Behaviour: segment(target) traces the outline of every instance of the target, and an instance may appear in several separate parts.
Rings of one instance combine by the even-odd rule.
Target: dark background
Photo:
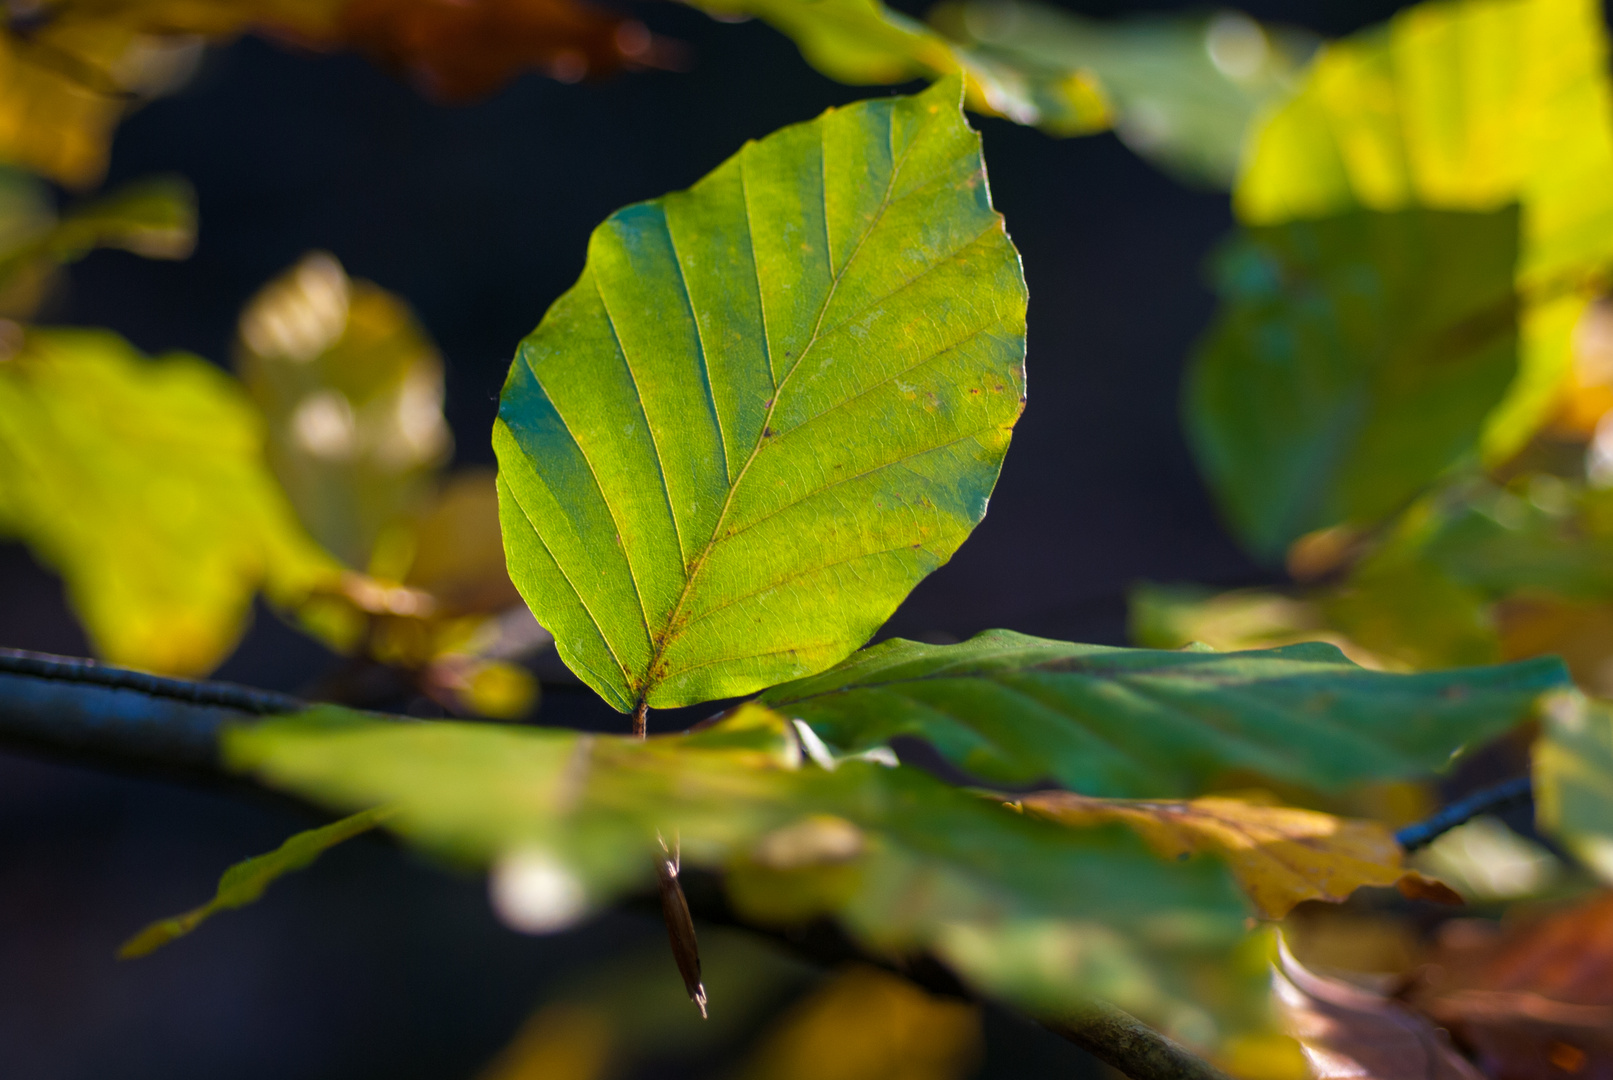
[[[312,247],[410,300],[448,358],[448,407],[460,464],[492,463],[488,434],[512,348],[580,271],[589,229],[618,206],[689,185],[744,142],[837,104],[889,90],[842,87],[812,72],[787,40],[759,23],[720,25],[678,5],[642,4],[634,11],[655,29],[691,45],[693,69],[568,86],[530,75],[475,106],[438,106],[353,56],[304,56],[251,40],[211,53],[191,86],[130,118],[117,135],[109,184],[155,172],[181,172],[198,187],[202,226],[195,256],[171,265],[103,251],[76,267],[55,321],[113,327],[150,352],[181,347],[223,361],[242,302]],[[226,865],[310,824],[282,807],[0,755],[0,1080],[469,1079],[498,1050],[533,1004],[592,958],[653,943],[661,930],[647,918],[617,915],[558,939],[519,938],[495,923],[479,882],[446,874],[378,841],[349,844],[274,888],[268,898],[139,963],[116,963],[115,946],[145,922],[201,903]],[[1124,644],[1124,589],[1139,579],[1235,585],[1261,579],[1220,529],[1178,432],[1176,394],[1182,360],[1212,310],[1199,270],[1205,250],[1232,224],[1225,194],[1184,189],[1106,136],[1061,141],[1001,121],[981,120],[994,197],[1024,258],[1030,288],[1029,401],[986,521],[950,564],[920,586],[886,629],[905,636],[967,635],[993,625],[1077,640]],[[86,647],[54,579],[16,545],[0,545],[0,645],[82,655]],[[219,677],[295,692],[332,659],[265,613]],[[1076,1050],[1007,1016],[991,1016],[986,1076],[1039,1077],[1091,1071]],[[1271,0],[1249,12],[1335,35],[1381,20],[1399,6],[1389,0]],[[549,723],[600,723],[603,706],[577,691],[551,687],[539,719]],[[1143,9],[1141,4],[1072,4],[1096,16]],[[672,1061],[655,1075],[690,1075],[697,1064]]]

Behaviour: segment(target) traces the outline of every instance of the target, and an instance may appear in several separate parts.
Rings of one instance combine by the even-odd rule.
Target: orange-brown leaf
[[[1120,821],[1133,829],[1163,858],[1184,858],[1197,852],[1213,853],[1225,859],[1262,916],[1279,919],[1299,903],[1308,900],[1340,902],[1361,886],[1400,886],[1409,896],[1460,902],[1451,890],[1402,867],[1402,852],[1388,829],[1377,822],[1349,819],[1303,809],[1261,805],[1238,799],[1209,797],[1188,801],[1101,800],[1066,792],[1043,792],[1024,797],[1024,810],[1071,826]]]

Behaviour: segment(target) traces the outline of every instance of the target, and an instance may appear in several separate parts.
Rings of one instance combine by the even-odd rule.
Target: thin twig
[[[1093,1002],[1086,1009],[1056,1017],[1038,1017],[1043,1026],[1090,1053],[1134,1080],[1230,1080],[1223,1072],[1129,1014],[1107,1003]]]
[[[1507,781],[1481,790],[1446,806],[1427,819],[1397,831],[1395,839],[1403,850],[1412,851],[1427,845],[1440,836],[1483,814],[1532,799],[1533,795],[1531,778],[1526,776]]]

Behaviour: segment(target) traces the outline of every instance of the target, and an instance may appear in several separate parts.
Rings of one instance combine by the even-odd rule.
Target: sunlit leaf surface
[[[336,571],[331,561],[303,535],[263,459],[262,423],[243,392],[228,376],[196,357],[178,353],[148,361],[119,337],[104,331],[46,330],[29,332],[0,362],[0,530],[23,540],[65,579],[70,600],[98,653],[111,662],[162,672],[199,675],[214,667],[234,647],[258,589],[288,604]]]
[[[1117,821],[1133,829],[1163,858],[1184,858],[1199,852],[1214,852],[1226,860],[1258,911],[1266,918],[1280,919],[1301,902],[1312,900],[1342,902],[1360,887],[1406,885],[1416,896],[1441,889],[1402,865],[1402,853],[1389,828],[1374,821],[1341,818],[1305,809],[1260,804],[1234,798],[1210,797],[1180,802],[1100,799],[1059,791],[1028,795],[1019,800],[1026,812],[1074,827]],[[1460,899],[1446,890],[1446,899]]]
[[[1257,555],[1276,561],[1301,534],[1342,523],[1371,524],[1400,509],[1444,470],[1476,449],[1489,413],[1502,398],[1516,371],[1517,336],[1512,295],[1518,217],[1513,209],[1481,214],[1414,211],[1363,213],[1247,230],[1219,253],[1215,265],[1215,283],[1224,300],[1221,314],[1193,361],[1185,393],[1186,421],[1199,463],[1237,534]]]
[[[1524,311],[1522,368],[1505,405],[1490,421],[1484,450],[1494,460],[1510,455],[1545,418],[1568,367],[1570,333],[1588,297],[1574,290],[1613,259],[1613,94],[1608,85],[1606,33],[1601,5],[1592,0],[1465,0],[1412,6],[1381,26],[1323,48],[1299,93],[1260,128],[1236,192],[1237,211],[1246,222],[1261,224],[1328,216],[1358,207],[1385,212],[1416,207],[1486,212],[1517,202],[1522,208],[1518,281],[1529,302]]]
[[[833,665],[868,638],[919,580],[947,560],[982,516],[1023,401],[1025,290],[1016,253],[989,201],[978,136],[963,122],[955,80],[916,96],[860,103],[753,142],[690,190],[626,208],[595,229],[584,274],[522,344],[503,392],[494,438],[510,574],[574,671],[616,708],[683,705],[748,692]]]
[[[1123,830],[1070,829],[1026,817],[911,769],[847,760],[831,771],[805,760],[785,719],[752,705],[699,734],[639,740],[554,729],[436,723],[394,723],[327,708],[230,732],[226,757],[269,784],[344,810],[396,804],[388,827],[444,857],[476,865],[493,864],[493,901],[508,922],[533,931],[560,929],[624,894],[651,889],[661,837],[681,850],[682,865],[725,871],[730,898],[747,920],[788,924],[832,914],[869,950],[892,955],[931,950],[978,988],[1034,1009],[1096,994],[1205,1042],[1215,1039],[1211,1018],[1178,995],[1191,973],[1225,963],[1242,935],[1245,907],[1225,869],[1209,859],[1164,863]],[[1240,993],[1229,988],[1215,1009],[1234,1005]]]
[[[895,639],[864,650],[829,672],[770,690],[760,699],[786,715],[806,721],[831,747],[862,751],[904,734],[924,738],[951,762],[985,779],[1024,784],[1049,777],[1087,796],[1159,798],[1200,795],[1227,775],[1252,775],[1323,790],[1337,790],[1362,781],[1416,776],[1442,769],[1461,747],[1482,742],[1527,719],[1542,693],[1567,683],[1560,662],[1550,659],[1465,671],[1403,675],[1359,669],[1331,646],[1320,643],[1241,653],[1126,649],[1052,641],[996,629],[954,646],[935,646]]]
[[[314,252],[259,292],[241,315],[236,363],[246,386],[268,419],[271,466],[312,535],[356,570],[367,568],[382,531],[418,509],[452,446],[443,414],[443,371],[436,349],[402,300],[368,282],[351,280],[332,256]]]
[[[387,811],[380,809],[364,811],[331,824],[295,834],[274,851],[245,860],[229,868],[221,878],[214,898],[204,905],[179,915],[153,923],[128,940],[119,949],[119,958],[130,959],[145,956],[174,940],[189,933],[209,917],[221,911],[242,907],[258,900],[269,885],[282,875],[308,867],[327,849],[373,828],[385,819]]]
[[[1251,125],[1260,112],[1295,88],[1315,40],[1301,32],[1264,27],[1242,14],[1167,16],[1152,14],[1112,20],[1091,19],[1030,0],[950,0],[931,10],[928,18],[980,59],[1022,74],[1032,87],[1054,86],[1081,73],[1094,80],[1108,104],[1116,133],[1133,149],[1176,174],[1197,182],[1232,187]],[[1079,117],[1062,120],[1055,101],[1043,106],[1037,125],[1056,134],[1085,134]]]

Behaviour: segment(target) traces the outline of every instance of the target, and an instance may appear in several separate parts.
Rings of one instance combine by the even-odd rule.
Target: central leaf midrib
[[[647,666],[645,683],[639,689],[640,702],[646,701],[651,688],[659,682],[658,671],[670,644],[680,635],[679,618],[712,551],[720,539],[736,493],[767,439],[773,415],[793,375],[803,367],[805,359],[819,339],[823,323],[841,282],[856,262],[868,239],[878,227],[891,204],[897,180],[913,147],[919,142],[921,132],[915,132],[893,166],[887,188],[876,212],[839,271],[834,272],[807,342],[791,367],[776,384],[753,447],[729,488],[710,537],[690,567],[683,586],[661,634],[653,639],[654,650]],[[826,255],[831,251],[828,240],[827,184],[822,193],[825,227]],[[754,235],[754,226],[748,202],[745,208],[747,228]],[[822,128],[820,130],[820,162],[824,157]],[[765,336],[766,324],[764,315],[763,330]],[[756,264],[759,281],[760,266]]]

